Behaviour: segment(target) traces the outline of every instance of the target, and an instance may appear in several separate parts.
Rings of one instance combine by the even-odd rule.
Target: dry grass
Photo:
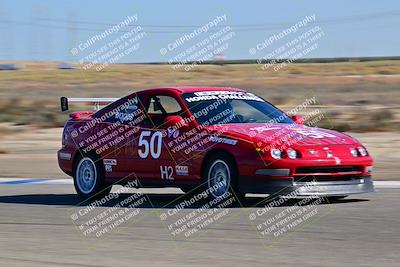
[[[22,63],[23,69],[16,71],[5,71],[0,74],[0,82],[41,82],[45,81],[58,84],[69,83],[94,83],[115,81],[119,82],[141,80],[149,78],[156,77],[162,81],[171,80],[190,79],[194,78],[198,79],[223,78],[228,74],[236,79],[251,77],[286,77],[291,75],[314,76],[326,76],[361,75],[378,75],[383,74],[387,75],[400,74],[400,61],[369,61],[367,62],[314,63],[301,63],[291,64],[284,68],[278,71],[273,71],[272,69],[262,70],[260,65],[254,64],[207,65],[199,65],[189,71],[185,71],[182,69],[174,70],[171,65],[129,64],[124,64],[112,65],[99,72],[93,68],[89,70],[83,70],[81,67],[74,70],[58,70],[55,63]]]
[[[0,122],[11,122],[19,124],[32,124],[44,127],[58,127],[63,125],[68,116],[59,111],[59,96],[78,97],[120,97],[139,89],[164,86],[227,86],[243,88],[255,93],[279,106],[287,106],[299,104],[302,98],[310,94],[316,96],[319,104],[333,106],[346,105],[354,108],[344,110],[340,108],[329,110],[330,120],[334,122],[334,128],[341,130],[366,131],[377,129],[392,129],[394,124],[399,121],[398,110],[387,110],[389,106],[400,107],[400,91],[398,87],[400,80],[400,61],[372,61],[368,62],[310,63],[292,64],[276,72],[272,70],[263,71],[257,64],[200,65],[190,71],[174,70],[171,65],[127,64],[112,65],[101,71],[76,69],[72,70],[58,70],[55,63],[36,63],[32,62],[18,63],[25,67],[17,71],[0,71]],[[381,108],[369,111],[369,106],[377,106]],[[386,112],[381,114],[382,109]]]

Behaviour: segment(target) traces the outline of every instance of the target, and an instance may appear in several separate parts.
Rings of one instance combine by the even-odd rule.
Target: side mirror
[[[303,125],[304,123],[304,118],[301,116],[295,115],[290,118],[297,124]]]
[[[167,116],[164,121],[164,126],[168,128],[172,128],[174,130],[178,129],[182,127],[187,127],[188,125],[181,116],[173,115],[169,115],[171,116]]]

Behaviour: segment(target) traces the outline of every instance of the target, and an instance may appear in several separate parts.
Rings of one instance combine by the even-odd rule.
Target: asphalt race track
[[[170,202],[182,195],[177,189],[150,190],[147,196],[151,204],[140,205],[140,214],[100,237],[85,236],[79,228],[79,220],[71,219],[71,214],[88,206],[81,205],[72,185],[68,183],[53,184],[39,183],[10,182],[0,184],[0,266],[185,266],[190,265],[245,266],[397,266],[400,261],[400,188],[379,187],[376,193],[351,197],[331,203],[324,202],[313,207],[315,212],[312,218],[277,236],[262,237],[258,231],[257,225],[262,222],[262,217],[251,220],[251,216],[261,211],[265,205],[262,197],[252,196],[242,203],[243,207],[232,206],[222,219],[206,227],[190,237],[181,236],[177,238],[172,235],[167,223],[159,218],[171,209]],[[284,205],[273,209],[274,214],[278,214],[295,206],[298,200],[286,199]],[[94,207],[89,211],[100,213],[113,205],[108,205],[100,207]],[[183,215],[191,213],[194,208],[186,208],[180,211]],[[125,193],[118,198],[126,198],[133,194]]]

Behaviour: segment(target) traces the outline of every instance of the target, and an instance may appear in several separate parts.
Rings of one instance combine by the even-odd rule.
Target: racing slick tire
[[[110,193],[112,186],[110,185],[107,186],[105,182],[104,169],[99,160],[95,157],[91,155],[82,155],[77,158],[74,165],[73,174],[74,186],[78,195],[83,199],[94,198],[100,198]]]
[[[238,187],[237,180],[238,174],[235,162],[231,157],[223,153],[218,153],[212,155],[206,159],[206,161],[203,173],[203,190],[207,190],[209,200],[213,200],[223,198],[229,199],[233,196],[235,200],[233,204],[237,204],[238,199],[240,202],[244,200],[245,194],[239,192]]]

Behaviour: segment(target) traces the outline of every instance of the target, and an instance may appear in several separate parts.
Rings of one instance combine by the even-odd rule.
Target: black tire
[[[77,193],[82,199],[95,198],[100,198],[110,193],[112,185],[107,186],[105,182],[104,169],[102,165],[100,160],[96,157],[92,155],[82,155],[77,158],[74,163],[73,174],[74,186]]]
[[[213,200],[213,199],[222,198],[226,197],[228,194],[234,197],[237,204],[237,200],[242,201],[245,194],[239,193],[238,186],[238,173],[236,165],[234,161],[230,156],[223,153],[216,153],[207,158],[204,167],[202,174],[202,178],[203,184],[202,189],[208,191],[208,199]],[[216,184],[214,180],[218,180],[217,171],[219,167],[222,172],[226,168],[229,177],[224,183],[222,180],[226,179],[222,177],[221,185],[225,184],[228,186],[219,186],[218,182]],[[218,188],[221,191],[212,190],[212,188]],[[213,187],[213,185],[217,185],[216,187]]]

